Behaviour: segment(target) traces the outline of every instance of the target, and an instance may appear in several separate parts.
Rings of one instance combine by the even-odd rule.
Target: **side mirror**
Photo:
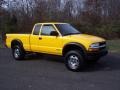
[[[58,36],[59,35],[57,31],[53,31],[49,34],[52,36]]]

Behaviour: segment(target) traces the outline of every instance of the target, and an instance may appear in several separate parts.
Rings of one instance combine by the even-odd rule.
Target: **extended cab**
[[[88,62],[96,61],[101,57],[106,55],[108,52],[106,46],[106,41],[102,38],[95,36],[84,34],[83,34],[77,30],[72,26],[70,24],[64,23],[38,23],[34,25],[34,26],[31,34],[6,34],[6,45],[7,47],[12,49],[12,53],[13,57],[17,60],[22,60],[25,56],[27,53],[25,52],[31,52],[48,54],[55,55],[63,56],[65,59],[65,64],[68,69],[72,71],[78,71],[83,67],[84,63],[90,61]]]

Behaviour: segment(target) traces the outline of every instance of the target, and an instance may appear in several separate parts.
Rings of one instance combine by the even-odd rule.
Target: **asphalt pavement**
[[[12,58],[11,51],[10,49],[0,49],[0,90],[120,90],[120,54],[111,53],[107,55],[108,56],[102,58],[99,62],[94,65],[87,65],[85,69],[81,72],[72,72],[66,69],[65,64],[64,66],[63,58],[56,57],[50,56],[45,56],[47,55],[42,56],[34,55],[28,55],[25,60],[19,61],[17,61]]]

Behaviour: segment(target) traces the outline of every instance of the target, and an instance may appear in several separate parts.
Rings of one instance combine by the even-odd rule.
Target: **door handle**
[[[43,37],[39,37],[39,40],[43,39],[41,38]]]

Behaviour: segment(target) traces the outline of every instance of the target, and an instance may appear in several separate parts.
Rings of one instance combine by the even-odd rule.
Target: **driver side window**
[[[48,36],[53,36],[50,34],[54,31],[56,31],[57,32],[53,26],[54,25],[44,25],[41,30],[41,35]]]

